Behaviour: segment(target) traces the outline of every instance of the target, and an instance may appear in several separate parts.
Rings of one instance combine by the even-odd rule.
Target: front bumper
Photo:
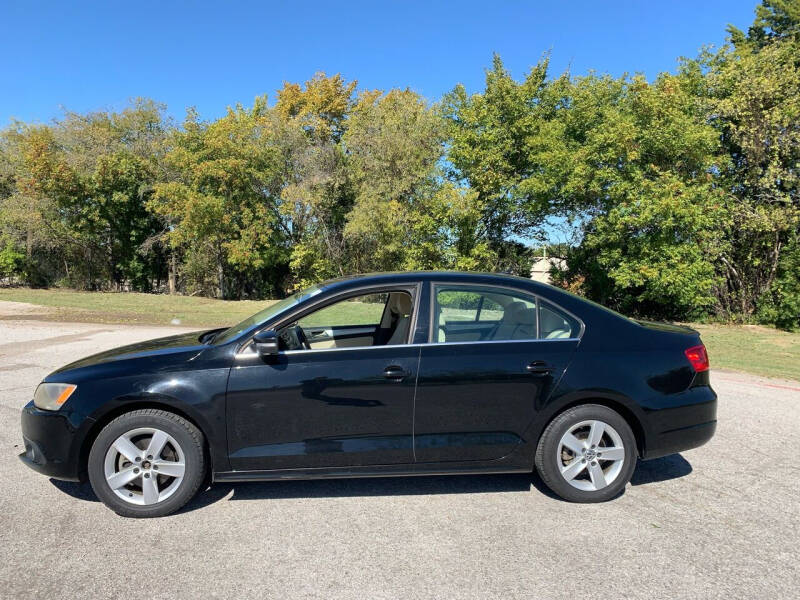
[[[79,481],[82,477],[80,462],[80,429],[71,421],[69,413],[46,411],[36,408],[31,402],[22,409],[21,426],[25,450],[19,457],[27,466],[40,473],[56,479],[72,481]]]

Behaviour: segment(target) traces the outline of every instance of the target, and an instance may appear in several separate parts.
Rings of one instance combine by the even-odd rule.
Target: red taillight
[[[701,372],[709,369],[709,362],[708,355],[704,346],[705,345],[698,345],[685,350],[685,354],[687,358],[696,372]]]

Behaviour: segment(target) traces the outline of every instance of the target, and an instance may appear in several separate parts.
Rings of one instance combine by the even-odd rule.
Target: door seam
[[[416,370],[414,386],[414,391],[412,403],[412,454],[413,462],[417,463],[415,437],[416,413],[416,404],[418,384],[421,362],[422,347],[419,347],[418,362]]]

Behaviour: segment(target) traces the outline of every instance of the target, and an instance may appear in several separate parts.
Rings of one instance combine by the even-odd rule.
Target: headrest
[[[503,322],[510,323],[527,323],[529,320],[527,307],[523,302],[515,301],[507,305],[506,305],[504,309]]]
[[[389,311],[395,314],[406,316],[411,314],[412,310],[412,302],[410,296],[406,293],[395,292],[391,294],[388,304],[389,308]]]

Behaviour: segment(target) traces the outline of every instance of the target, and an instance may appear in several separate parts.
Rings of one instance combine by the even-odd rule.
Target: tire
[[[101,430],[90,450],[87,468],[90,482],[95,493],[104,504],[121,516],[139,518],[165,516],[181,508],[195,495],[205,478],[206,466],[203,434],[192,423],[174,413],[155,409],[142,409],[123,414],[112,421]]]
[[[635,437],[629,425],[619,413],[603,405],[587,404],[568,409],[553,419],[540,437],[535,456],[535,466],[544,483],[558,496],[570,502],[588,503],[603,502],[618,496],[630,480],[636,467],[637,454]]]

